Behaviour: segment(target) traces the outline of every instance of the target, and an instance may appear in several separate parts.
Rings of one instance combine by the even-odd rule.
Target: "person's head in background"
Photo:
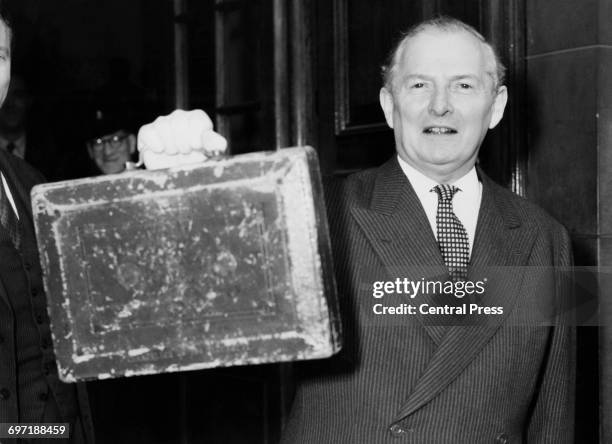
[[[102,104],[101,106],[97,106],[91,111],[92,119],[90,136],[86,143],[89,156],[102,174],[113,174],[123,172],[126,167],[126,162],[131,161],[136,149],[135,127],[124,111],[110,104]]]

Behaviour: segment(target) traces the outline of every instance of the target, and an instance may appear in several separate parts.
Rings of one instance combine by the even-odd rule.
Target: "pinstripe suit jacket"
[[[418,198],[395,158],[379,168],[362,172],[325,187],[345,339],[343,351],[331,359],[302,364],[303,375],[283,437],[284,443],[493,443],[556,443],[573,442],[575,342],[573,328],[520,326],[523,318],[549,302],[558,285],[554,273],[528,273],[538,267],[567,266],[571,264],[569,239],[565,230],[541,209],[495,184],[482,173],[483,192],[469,272],[469,280],[478,280],[489,266],[529,267],[505,273],[484,297],[485,305],[504,307],[504,315],[486,317],[486,324],[468,323],[445,327],[429,325],[426,315],[394,316],[374,316],[372,310],[375,303],[393,304],[409,300],[388,296],[375,300],[372,296],[372,282],[404,277],[415,280],[445,266],[436,241]],[[417,305],[431,301],[420,295],[411,301]]]

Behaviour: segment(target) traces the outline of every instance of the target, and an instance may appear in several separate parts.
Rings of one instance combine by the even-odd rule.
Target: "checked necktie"
[[[20,236],[19,223],[16,215],[9,201],[4,185],[3,180],[0,180],[0,223],[7,232],[15,248],[19,249],[20,241]]]
[[[435,191],[438,195],[438,205],[436,217],[438,243],[445,263],[448,269],[450,276],[453,281],[464,281],[467,277],[467,269],[469,261],[469,245],[467,233],[463,225],[454,213],[453,208],[452,199],[459,188],[445,184],[435,186],[431,191]]]

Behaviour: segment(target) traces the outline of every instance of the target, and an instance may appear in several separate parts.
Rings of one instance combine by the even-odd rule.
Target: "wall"
[[[569,229],[573,241],[577,266],[611,266],[612,260],[612,137],[612,0],[567,0],[551,2],[547,0],[528,0],[527,5],[527,66],[528,134],[529,146],[527,194],[542,205]],[[602,410],[601,423],[603,429],[602,442],[612,442],[609,392],[612,387],[611,328],[600,329],[601,390],[597,385],[597,361],[598,331],[593,327],[581,327],[578,332],[577,442],[597,442],[597,396],[601,393]],[[606,314],[609,294],[605,287],[600,287],[601,321],[609,323],[612,318]],[[596,307],[587,307],[595,317],[597,324]]]

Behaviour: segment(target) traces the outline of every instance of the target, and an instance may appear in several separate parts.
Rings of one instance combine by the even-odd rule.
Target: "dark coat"
[[[19,202],[18,206],[24,208],[26,212],[20,214],[20,223],[25,224],[29,224],[32,229],[21,231],[25,234],[34,232],[32,225],[33,221],[31,209],[30,191],[33,186],[44,181],[42,175],[24,161],[0,149],[0,169],[4,174],[14,199]],[[93,424],[92,423],[87,394],[84,384],[77,384],[76,391],[78,405],[76,407],[80,413],[81,420],[85,437],[86,443],[93,443],[94,439]],[[10,302],[2,281],[0,279],[0,316],[11,316]],[[57,384],[62,384],[55,375],[53,381],[49,383],[52,387]],[[2,350],[0,347],[0,359],[7,359],[2,354]],[[49,341],[52,338],[42,338]],[[43,287],[42,283],[38,286]]]
[[[415,281],[444,269],[444,263],[424,210],[395,158],[378,168],[358,173],[342,181],[330,183],[325,190],[345,339],[343,351],[331,359],[302,364],[303,375],[283,438],[284,443],[468,443],[565,443],[573,442],[575,350],[574,328],[563,326],[534,326],[528,318],[551,306],[558,295],[559,277],[550,268],[571,266],[570,241],[564,228],[538,207],[499,186],[480,173],[483,191],[468,279],[474,282],[493,275],[493,266],[505,267],[483,296],[480,304],[503,307],[503,315],[451,317],[450,326],[433,325],[429,315],[374,316],[373,304],[396,305],[401,302],[415,304],[436,303],[430,296],[372,298],[372,282],[405,277]]]

